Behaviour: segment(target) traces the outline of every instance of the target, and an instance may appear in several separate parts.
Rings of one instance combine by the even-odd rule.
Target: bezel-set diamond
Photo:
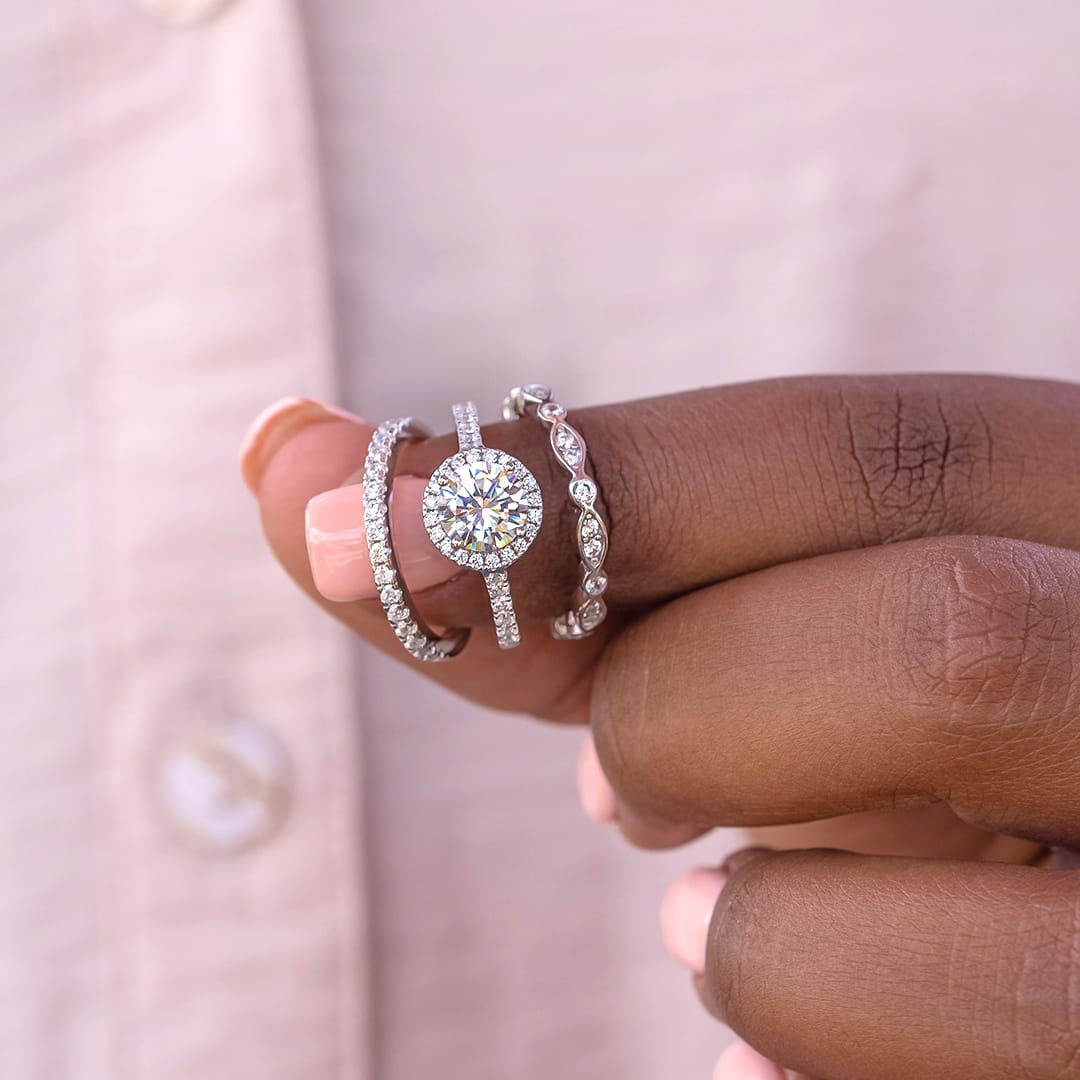
[[[608,578],[602,567],[609,547],[609,535],[606,523],[595,505],[599,492],[596,482],[587,472],[587,449],[584,437],[566,421],[566,408],[552,400],[550,389],[542,385],[531,384],[512,389],[503,405],[503,417],[507,420],[535,416],[549,427],[550,443],[555,457],[571,476],[567,491],[579,511],[576,529],[576,541],[580,559],[581,583],[575,592],[571,608],[551,621],[553,637],[564,639],[577,639],[591,634],[606,619],[607,609],[603,595],[608,587]]]
[[[499,646],[510,649],[520,643],[520,635],[509,588],[507,568],[527,551],[538,533],[543,520],[543,502],[539,485],[531,472],[517,457],[482,444],[478,414],[471,401],[453,406],[460,450],[441,462],[426,485],[422,503],[423,521],[431,541],[446,558],[485,575]]]

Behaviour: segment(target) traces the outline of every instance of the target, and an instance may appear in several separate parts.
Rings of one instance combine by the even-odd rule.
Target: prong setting
[[[538,533],[543,517],[542,495],[535,477],[520,460],[505,452],[490,448],[481,448],[451,455],[436,469],[426,487],[422,502],[423,520],[430,539],[442,554],[460,565],[481,571],[507,568],[526,552]]]

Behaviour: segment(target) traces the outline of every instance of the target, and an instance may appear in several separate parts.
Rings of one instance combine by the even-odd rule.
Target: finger
[[[713,1074],[713,1080],[790,1080],[790,1073],[758,1053],[746,1043],[736,1042],[727,1048],[719,1060]]]
[[[1017,536],[1049,544],[1080,547],[1080,491],[1072,479],[1080,472],[1080,388],[1065,384],[984,377],[923,375],[892,378],[815,378],[762,382],[571,412],[570,419],[588,441],[590,466],[599,483],[601,508],[611,527],[608,600],[617,608],[633,610],[721,579],[805,556],[927,535],[974,533]],[[512,570],[517,607],[525,618],[549,617],[565,607],[574,587],[578,561],[573,539],[574,509],[566,495],[566,475],[555,461],[541,424],[530,419],[485,428],[484,441],[518,457],[537,475],[545,496],[545,524],[533,546]],[[422,612],[437,625],[477,624],[490,618],[480,576],[443,564],[443,583],[425,577]],[[398,470],[413,526],[402,542],[425,549],[418,495],[428,476],[456,447],[454,436],[441,436],[403,449]],[[358,449],[332,487],[358,468],[364,451]],[[373,581],[364,588],[336,595],[340,599],[375,595]],[[361,558],[356,570],[370,574]]]
[[[803,823],[749,829],[751,842],[778,849],[791,849],[821,847],[840,848],[858,853],[1028,863],[1045,851],[1044,845],[973,826],[959,819],[946,803],[935,803],[903,810],[870,811]]]
[[[673,601],[628,628],[605,654],[594,681],[591,716],[599,759],[621,802],[655,818],[699,825],[767,825],[810,820],[866,810],[908,808],[944,801],[967,823],[1059,846],[1080,846],[1080,723],[1076,723],[1080,701],[1080,553],[1014,541],[955,538],[919,541],[826,556],[749,575]]]
[[[1080,1001],[1075,978],[1079,886],[1077,874],[1001,865],[858,856],[839,852],[813,851],[759,854],[733,869],[710,913],[687,909],[687,920],[710,919],[705,951],[696,957],[710,1009],[764,1055],[791,1068],[833,1080],[1000,1080],[1020,1076],[1073,1077],[1080,1054]]]
[[[325,600],[314,586],[306,548],[303,523],[306,504],[313,495],[338,485],[362,462],[373,428],[360,420],[321,412],[314,403],[299,401],[278,411],[277,420],[285,429],[284,437],[264,432],[255,440],[255,460],[245,471],[257,488],[264,530],[271,547],[286,570],[309,595],[361,637],[395,658],[411,662],[419,672],[460,694],[487,706],[579,723],[584,720],[590,672],[596,655],[604,645],[604,631],[569,648],[568,643],[553,640],[546,625],[522,625],[523,647],[508,653],[499,651],[493,632],[474,634],[466,652],[449,664],[421,664],[410,659],[401,647],[378,604],[337,603]]]
[[[582,743],[578,761],[577,778],[579,799],[586,816],[596,824],[610,824],[616,820],[617,811],[614,793],[603,772],[597,757],[591,733],[587,733]]]
[[[699,837],[708,830],[649,818],[629,806],[620,804],[600,765],[591,733],[586,733],[579,756],[577,775],[579,799],[586,816],[598,824],[616,823],[625,838],[641,849],[655,850],[679,846]]]

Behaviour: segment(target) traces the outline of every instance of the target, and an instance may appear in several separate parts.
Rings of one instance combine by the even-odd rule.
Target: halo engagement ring
[[[543,512],[541,492],[535,477],[520,461],[507,453],[483,446],[476,408],[471,401],[452,407],[460,449],[437,468],[426,487],[423,499],[423,520],[433,544],[448,558],[483,575],[490,599],[499,646],[506,650],[520,644],[520,634],[510,592],[507,568],[529,548],[541,525]]]

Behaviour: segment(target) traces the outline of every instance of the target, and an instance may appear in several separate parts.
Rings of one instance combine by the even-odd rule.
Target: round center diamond
[[[435,494],[435,515],[438,526],[454,547],[483,554],[501,551],[522,534],[529,511],[529,504],[523,478],[503,461],[481,460],[457,463],[440,475]]]

